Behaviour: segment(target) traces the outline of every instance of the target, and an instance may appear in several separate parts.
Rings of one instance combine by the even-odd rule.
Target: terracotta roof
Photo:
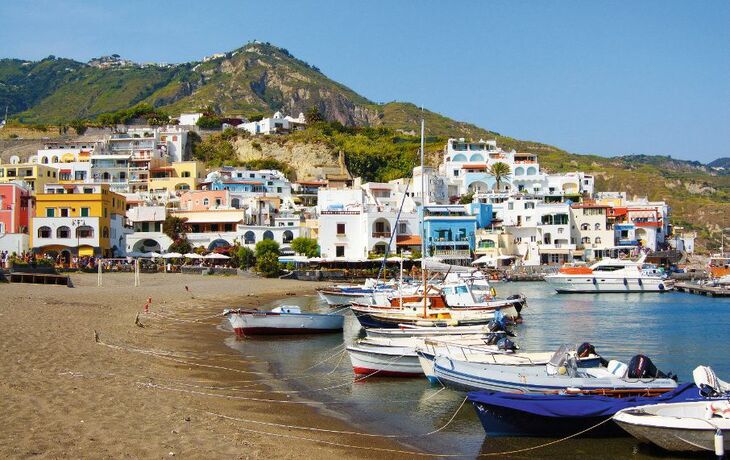
[[[462,169],[473,169],[486,170],[487,168],[485,164],[464,164],[463,166],[462,164]]]
[[[413,246],[420,245],[422,242],[420,235],[397,235],[397,245],[406,246]]]

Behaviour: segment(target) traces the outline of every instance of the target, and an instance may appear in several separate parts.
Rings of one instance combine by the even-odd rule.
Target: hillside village
[[[672,249],[693,253],[695,235],[672,229],[669,206],[664,202],[631,197],[624,191],[597,192],[594,175],[579,171],[551,174],[544,172],[538,154],[503,149],[495,139],[449,138],[434,166],[414,167],[410,175],[385,182],[369,182],[349,174],[341,157],[338,165],[311,170],[309,176],[288,177],[283,170],[229,166],[211,167],[190,157],[189,143],[203,114],[183,113],[172,126],[125,126],[114,133],[81,141],[50,141],[25,160],[16,156],[0,166],[0,235],[0,251],[21,254],[29,251],[67,266],[80,257],[120,258],[172,252],[224,253],[242,246],[254,247],[261,240],[274,240],[281,246],[282,262],[305,259],[291,248],[296,238],[315,239],[319,247],[318,261],[357,262],[394,254],[409,258],[420,258],[422,242],[428,256],[448,264],[469,265],[475,262],[491,267],[546,265]],[[236,120],[221,129],[245,131],[251,136],[286,136],[307,126],[303,113],[293,118],[279,112],[256,121]],[[183,231],[173,235],[165,226],[173,222],[183,223]]]

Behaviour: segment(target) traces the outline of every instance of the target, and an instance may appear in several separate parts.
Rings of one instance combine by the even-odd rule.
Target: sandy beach
[[[278,425],[297,425],[330,430],[359,431],[346,423],[306,404],[254,401],[246,398],[293,400],[285,395],[236,391],[234,387],[266,390],[261,374],[252,373],[266,363],[256,363],[256,357],[243,357],[223,343],[232,334],[217,327],[222,321],[218,315],[225,306],[256,306],[275,297],[313,292],[316,283],[249,277],[212,277],[166,274],[142,275],[142,287],[133,287],[133,274],[104,274],[103,287],[97,287],[95,274],[71,275],[74,287],[15,284],[0,284],[0,407],[3,425],[0,441],[0,455],[4,458],[204,458],[335,458],[390,458],[403,454],[391,450],[410,449],[386,439],[286,428]],[[152,301],[149,315],[142,312],[149,297]],[[366,450],[335,445],[350,445],[384,450]]]

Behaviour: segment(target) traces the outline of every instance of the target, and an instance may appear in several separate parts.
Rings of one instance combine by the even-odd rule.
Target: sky
[[[590,153],[602,155],[657,154],[705,162],[730,155],[730,0],[556,1],[350,1],[342,0],[255,2],[243,1],[99,1],[28,0],[0,2],[0,56],[37,60],[52,54],[84,61],[94,57],[116,53],[138,62],[185,62],[237,48],[254,39],[284,47],[294,55],[320,68],[325,74],[375,102],[409,101],[450,117],[516,138],[548,143],[576,153]]]

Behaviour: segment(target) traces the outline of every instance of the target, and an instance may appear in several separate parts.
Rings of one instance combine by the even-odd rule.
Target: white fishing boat
[[[710,367],[700,366],[693,371],[695,384],[712,400],[654,404],[625,409],[617,412],[612,419],[627,432],[642,442],[653,443],[664,449],[672,451],[714,451],[720,457],[730,446],[730,395],[730,385],[717,378]]]
[[[396,328],[371,328],[366,330],[367,336],[375,338],[380,337],[388,338],[407,337],[428,337],[442,336],[452,337],[450,336],[460,337],[476,335],[483,335],[492,332],[491,328],[487,325],[467,326],[424,326],[401,324]]]
[[[404,377],[412,377],[423,376],[417,355],[412,347],[408,346],[385,346],[369,345],[366,343],[358,343],[347,348],[353,368],[354,373],[359,376]]]
[[[672,451],[711,451],[715,450],[716,434],[718,430],[722,433],[722,442],[723,450],[730,448],[730,401],[709,401],[657,404],[636,407],[620,411],[614,415],[613,420],[621,427],[640,441],[655,444],[664,449]]]
[[[247,335],[266,335],[320,333],[342,331],[344,322],[344,316],[337,314],[302,313],[298,306],[280,306],[269,311],[247,310],[242,309],[232,310],[225,310],[223,314],[227,317],[236,335],[240,337]]]
[[[443,355],[435,355],[433,363],[433,374],[440,382],[459,388],[471,390],[489,390],[525,393],[547,393],[570,392],[585,394],[619,395],[652,394],[661,394],[677,387],[676,381],[658,372],[649,359],[641,355],[636,355],[643,363],[639,371],[630,365],[614,361],[609,362],[607,366],[603,366],[601,357],[590,352],[586,357],[569,346],[564,345],[545,363],[545,353],[521,353],[509,356],[495,354],[459,357]],[[656,372],[649,377],[645,369],[652,369]]]
[[[561,268],[558,273],[546,275],[544,280],[560,293],[615,293],[638,292],[665,292],[673,289],[673,283],[656,265],[644,263],[646,255],[642,255],[636,262],[628,259],[614,259],[610,258],[602,259],[590,266],[582,265],[567,265]]]
[[[317,289],[318,294],[329,306],[336,306],[347,305],[354,301],[368,302],[374,294],[378,293],[392,295],[398,291],[393,283],[384,283],[374,279],[367,279],[363,284],[359,285],[350,284],[344,285],[335,285]]]

